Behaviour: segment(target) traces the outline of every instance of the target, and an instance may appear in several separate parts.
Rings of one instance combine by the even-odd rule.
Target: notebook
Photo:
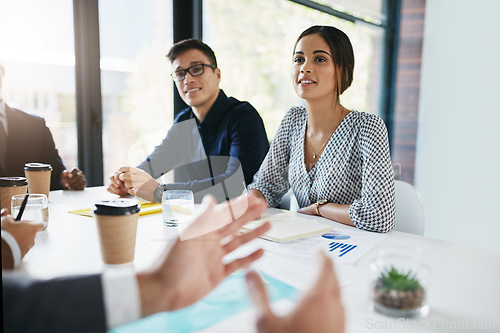
[[[297,214],[288,212],[283,213],[263,214],[260,220],[252,221],[243,226],[242,229],[249,231],[254,229],[261,225],[267,221],[271,222],[271,229],[260,237],[262,238],[281,243],[287,242],[331,231],[334,227],[323,224],[309,218],[301,217]]]

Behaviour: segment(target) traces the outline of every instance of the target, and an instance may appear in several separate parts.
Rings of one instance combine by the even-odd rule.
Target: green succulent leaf
[[[381,277],[378,279],[381,283],[383,288],[387,291],[391,290],[406,291],[414,291],[419,289],[420,285],[417,278],[415,274],[410,270],[405,274],[403,272],[399,272],[393,265],[390,269],[386,269],[385,271],[381,273]]]

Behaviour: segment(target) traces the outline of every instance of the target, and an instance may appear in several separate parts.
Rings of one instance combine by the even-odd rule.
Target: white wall
[[[419,111],[415,185],[422,198],[426,220],[426,236],[475,245],[500,251],[500,19],[500,0],[426,0],[425,28]]]

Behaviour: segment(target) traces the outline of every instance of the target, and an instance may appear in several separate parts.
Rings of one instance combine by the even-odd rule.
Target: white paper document
[[[310,253],[316,252],[320,249],[332,256],[336,263],[351,263],[356,261],[369,252],[385,239],[387,238],[388,234],[384,234],[366,231],[351,227],[336,224],[333,228],[333,230],[315,238],[318,242],[316,246],[310,249]]]
[[[286,212],[274,214],[272,213],[263,214],[260,220],[250,222],[241,228],[248,230],[252,230],[268,221],[271,223],[271,229],[262,236],[262,238],[277,242],[288,242],[310,236],[319,234],[330,231],[332,227],[328,225],[317,222],[315,220],[301,217],[294,213]]]

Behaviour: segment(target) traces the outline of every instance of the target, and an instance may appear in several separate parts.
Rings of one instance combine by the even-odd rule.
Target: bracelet
[[[316,213],[318,216],[322,216],[319,211],[319,206],[323,205],[327,203],[328,203],[328,201],[324,199],[320,200],[319,200],[315,203],[316,207]]]

